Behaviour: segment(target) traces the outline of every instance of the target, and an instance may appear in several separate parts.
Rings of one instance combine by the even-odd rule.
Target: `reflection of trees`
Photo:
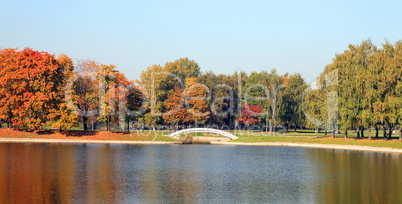
[[[99,146],[97,145],[95,146],[88,146],[85,149],[87,157],[86,156],[86,161],[80,164],[82,168],[86,168],[86,183],[83,185],[87,187],[87,201],[98,201],[108,203],[116,203],[121,202],[124,198],[124,179],[125,175],[124,166],[124,159],[120,158],[125,153],[117,152],[123,150],[119,148],[114,148],[110,145],[103,145]]]
[[[0,203],[70,203],[76,201],[87,203],[90,201],[100,201],[108,203],[122,202],[124,190],[123,188],[125,175],[121,157],[119,158],[122,154],[114,154],[109,145],[101,146],[94,148],[89,145],[69,145],[47,144],[0,144]]]
[[[397,201],[402,202],[402,196],[399,192],[400,188],[400,182],[402,178],[402,168],[398,168],[401,163],[402,155],[395,154],[338,150],[306,149],[317,163],[319,167],[316,171],[319,178],[319,185],[317,189],[317,193],[325,203],[370,203],[374,202],[387,203],[393,203]]]
[[[74,186],[73,180],[75,173],[75,169],[73,159],[64,154],[59,154],[58,145],[47,145],[6,144],[0,144],[0,167],[1,171],[0,176],[1,185],[0,198],[0,203],[30,203],[34,202],[38,203],[59,202],[65,203],[70,201]],[[73,146],[67,146],[65,150],[74,152]],[[45,145],[47,152],[40,147]]]
[[[195,201],[201,184],[200,183],[199,175],[194,171],[188,171],[182,168],[181,166],[192,165],[193,160],[187,155],[183,155],[180,148],[172,148],[164,146],[153,146],[151,151],[146,151],[141,160],[147,161],[144,167],[145,171],[141,171],[139,175],[135,175],[140,179],[139,186],[143,183],[143,187],[139,189],[142,193],[144,201],[150,202],[155,201],[155,202],[168,201],[174,203],[191,203]],[[168,154],[157,154],[163,151],[164,147],[169,149]],[[169,164],[169,162],[177,162],[175,165]]]
[[[196,151],[194,146],[187,150],[182,146],[152,145],[148,146],[132,145],[89,145],[29,144],[12,144],[0,143],[0,203],[57,203],[84,202],[118,203],[124,201],[145,202],[155,202],[169,201],[173,203],[191,203],[195,201],[226,201],[219,198],[228,199],[233,202],[262,201],[258,199],[272,199],[276,201],[315,201],[319,203],[400,203],[402,199],[401,191],[402,170],[400,162],[402,155],[393,154],[337,150],[305,149],[305,154],[299,154],[291,148],[287,149],[287,154],[264,154],[258,155],[258,151],[254,152],[246,152],[247,148],[237,147],[232,149],[232,153],[239,152],[251,155],[252,160],[245,161],[242,157],[233,157],[233,154],[222,154],[221,149],[213,149]]]

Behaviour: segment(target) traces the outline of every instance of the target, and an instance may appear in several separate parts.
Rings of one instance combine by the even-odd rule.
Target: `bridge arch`
[[[216,134],[227,137],[232,140],[235,139],[239,138],[238,137],[228,132],[216,129],[210,128],[188,128],[190,129],[185,129],[178,131],[172,133],[166,136],[168,136],[177,139],[178,139],[181,134],[194,133],[200,132],[207,133],[211,133]]]

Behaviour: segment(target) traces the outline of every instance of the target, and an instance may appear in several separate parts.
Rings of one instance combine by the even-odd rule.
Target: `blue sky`
[[[308,83],[319,75],[325,66],[330,63],[335,54],[343,52],[349,44],[359,44],[362,40],[371,39],[378,47],[386,40],[393,43],[398,40],[402,40],[402,1],[394,0],[375,1],[371,0],[362,1],[342,0],[330,1],[314,0],[298,1],[294,0],[272,1],[249,0],[245,1],[176,1],[83,0],[61,1],[48,0],[26,1],[2,1],[0,8],[1,27],[0,32],[0,48],[21,48],[28,47],[58,55],[64,53],[75,59],[90,59],[105,64],[113,64],[130,79],[138,79],[140,72],[153,64],[162,64],[183,57],[188,57],[197,61],[203,71],[211,70],[218,74],[231,74],[239,69],[247,72],[265,70],[276,68],[280,74],[300,72]]]

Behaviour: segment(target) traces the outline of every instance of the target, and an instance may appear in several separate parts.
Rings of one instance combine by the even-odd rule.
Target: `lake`
[[[194,145],[133,145],[111,144],[49,144],[27,143],[0,143],[0,203],[151,203],[402,203],[402,154],[383,153],[294,147]]]

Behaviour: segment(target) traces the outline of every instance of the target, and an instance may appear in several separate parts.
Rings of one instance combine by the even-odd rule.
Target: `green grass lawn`
[[[392,139],[385,140],[381,135],[378,139],[374,138],[374,132],[372,132],[372,140],[368,139],[368,133],[365,132],[365,138],[356,138],[356,134],[348,134],[349,138],[343,138],[345,135],[341,134],[336,135],[336,138],[332,138],[331,134],[324,138],[324,133],[322,132],[315,134],[315,132],[310,130],[299,130],[296,132],[292,131],[282,134],[276,134],[245,132],[237,132],[242,134],[236,134],[239,138],[235,140],[231,140],[231,142],[280,142],[303,143],[309,143],[328,144],[351,145],[371,146],[380,147],[385,147],[398,148],[402,149],[402,143],[397,136],[398,135],[393,135]],[[351,133],[355,131],[350,131]]]
[[[355,134],[349,134],[350,138],[343,138],[343,134],[339,135],[335,138],[332,138],[332,134],[325,137],[323,131],[317,134],[313,131],[309,130],[298,130],[297,132],[291,131],[281,134],[276,133],[272,134],[265,132],[241,131],[233,131],[231,132],[240,138],[234,140],[230,140],[230,142],[250,142],[254,143],[259,142],[280,142],[303,143],[329,144],[352,145],[399,148],[402,149],[402,142],[395,134],[392,139],[388,139],[384,140],[384,138],[380,136],[378,139],[374,138],[374,132],[372,132],[372,138],[371,140],[367,138],[368,133],[365,133],[367,137],[358,139]],[[165,136],[172,132],[168,131],[162,131],[145,130],[141,131],[133,131],[132,135],[128,134],[121,134],[111,133],[110,136],[99,138],[95,136],[88,136],[84,139],[94,139],[125,140],[157,141],[176,141],[178,140]],[[37,133],[29,132],[19,131],[17,136],[20,138],[52,138],[52,136],[36,134]],[[221,137],[222,136],[202,133],[192,133],[187,135],[190,138],[194,136]],[[3,137],[16,137],[15,133],[8,133],[4,130],[0,135]],[[75,137],[63,136],[56,136],[69,139],[73,139]],[[14,134],[12,135],[6,135],[8,134]],[[355,131],[350,131],[351,133]]]
[[[299,136],[320,137],[324,137],[325,135],[324,131],[321,130],[320,132],[316,134],[313,130],[297,130],[296,132],[293,130],[288,130],[287,132],[281,133],[275,133],[259,132],[247,131],[241,130],[243,131],[231,131],[232,133],[236,133],[241,134],[239,135],[246,134],[252,136],[259,136],[257,135],[264,136]],[[357,136],[357,135],[354,130],[349,130],[348,133],[348,137],[352,138]],[[364,137],[367,138],[369,137],[369,131],[365,129],[364,133]],[[339,137],[344,137],[344,131],[341,131],[341,134],[337,134],[334,136]],[[379,131],[379,138],[383,138],[383,130]],[[375,136],[375,130],[371,130],[371,137],[374,138]],[[394,138],[398,138],[398,133],[395,134],[391,136]],[[332,132],[328,132],[327,135],[328,136],[332,137]]]
[[[317,134],[312,130],[297,130],[297,132],[290,130],[286,133],[281,134],[277,133],[272,134],[265,132],[241,131],[237,130],[231,132],[240,138],[233,140],[228,141],[231,142],[254,142],[252,143],[261,142],[281,142],[302,143],[325,144],[353,145],[396,148],[402,149],[402,141],[395,135],[390,139],[384,140],[380,133],[378,139],[374,138],[375,131],[372,131],[372,140],[368,139],[368,131],[365,132],[365,138],[356,138],[354,131],[349,131],[348,138],[343,138],[345,134],[337,134],[336,138],[332,138],[332,134],[328,134],[326,138],[323,131]],[[199,133],[192,133],[187,136],[204,136],[213,137],[214,135]]]

